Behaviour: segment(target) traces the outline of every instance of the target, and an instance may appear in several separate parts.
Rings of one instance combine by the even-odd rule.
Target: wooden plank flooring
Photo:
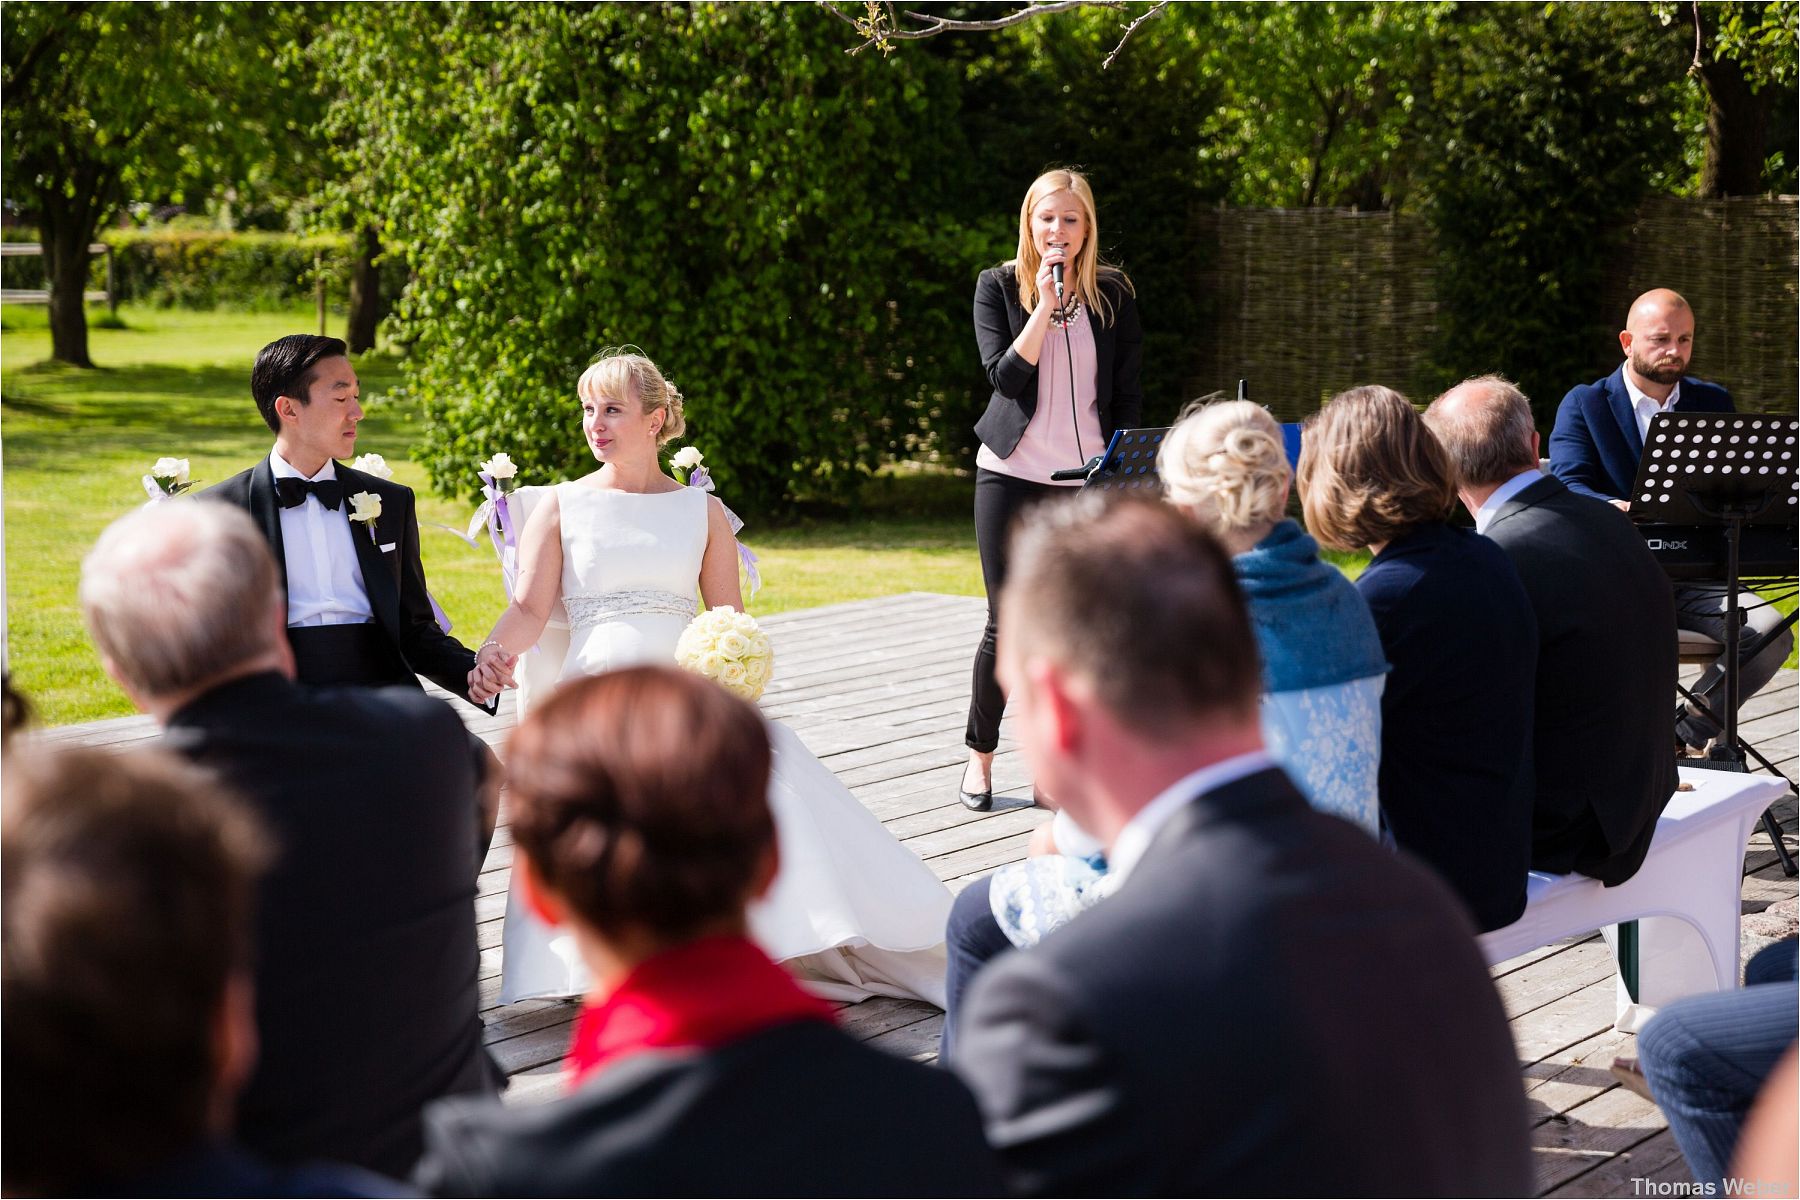
[[[987,814],[970,813],[957,802],[970,660],[983,623],[982,600],[910,593],[893,598],[781,614],[762,619],[776,649],[777,675],[761,705],[769,716],[785,721],[887,827],[954,889],[1024,855],[1028,834],[1044,817],[1030,806],[1029,777],[1006,724],[995,764],[996,807]],[[1658,1110],[1615,1084],[1607,1069],[1615,1055],[1633,1053],[1631,1037],[1612,1031],[1614,987],[1606,946],[1596,936],[1533,951],[1494,970],[1516,1043],[1531,1108],[1540,1193],[1555,1196],[1632,1196],[1634,1177],[1681,1182],[1691,1178]],[[575,1006],[554,1000],[497,1006],[501,930],[514,846],[503,823],[480,875],[477,907],[486,1040],[510,1077],[509,1102],[531,1103],[555,1096]],[[879,999],[847,1008],[840,1014],[845,1027],[876,1046],[922,1061],[935,1061],[943,1017],[930,1005]],[[1781,875],[1766,836],[1760,830],[1747,849],[1744,886],[1746,955],[1792,924],[1797,887]],[[1797,764],[1796,672],[1785,671],[1746,706],[1744,730],[1792,778]],[[145,717],[45,730],[39,738],[127,747],[156,733]],[[494,718],[455,705],[474,731],[501,750],[514,720],[510,693]],[[1791,840],[1796,827],[1792,794],[1776,810]]]

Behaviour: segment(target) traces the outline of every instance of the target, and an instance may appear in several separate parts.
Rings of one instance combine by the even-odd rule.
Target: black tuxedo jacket
[[[280,1165],[316,1160],[348,1163],[401,1179],[411,1170],[421,1149],[421,1110],[430,1101],[456,1093],[496,1091],[501,1080],[482,1044],[474,904],[478,849],[477,786],[487,762],[484,749],[449,707],[415,689],[302,687],[272,672],[235,680],[210,691],[170,717],[166,739],[169,747],[212,769],[256,811],[274,836],[278,858],[258,889],[255,982],[260,1055],[252,1080],[239,1099],[236,1131],[244,1145]]]
[[[338,511],[340,519],[349,520],[348,496],[365,490],[381,497],[381,514],[367,531],[359,521],[351,529],[364,585],[377,623],[392,640],[400,658],[412,672],[430,679],[450,693],[468,700],[467,676],[474,666],[475,654],[439,628],[428,596],[421,561],[414,497],[411,489],[338,464],[335,469],[347,499]],[[222,500],[247,510],[268,538],[285,588],[286,580],[284,543],[272,468],[266,459],[205,491],[201,498]],[[496,702],[476,706],[492,713]]]
[[[1524,1195],[1532,1186],[1527,1113],[1507,1020],[1461,905],[1436,875],[1346,822],[1311,809],[1281,770],[1271,768],[1199,796],[1167,823],[1119,891],[1026,951],[1007,951],[975,977],[958,1030],[956,1067],[972,1086],[1014,1192],[1027,1195],[1307,1195],[1325,1189],[1336,1195]]]
[[[993,391],[986,410],[974,427],[979,439],[1001,458],[1011,456],[1035,412],[1038,397],[1037,369],[1010,349],[1029,317],[1018,300],[1016,279],[1009,264],[983,271],[979,277],[974,302],[975,331],[983,366]],[[1103,437],[1109,439],[1118,428],[1135,428],[1141,419],[1142,395],[1140,379],[1142,331],[1135,300],[1118,273],[1102,270],[1098,285],[1112,307],[1112,321],[1106,324],[1090,313],[1096,356],[1097,409]],[[1046,337],[1043,353],[1062,352],[1054,331]]]
[[[1670,744],[1670,697],[1674,694],[1678,669],[1675,611],[1670,583],[1627,516],[1605,502],[1576,494],[1556,479],[1546,475],[1502,504],[1484,533],[1510,557],[1535,611],[1539,646],[1533,714],[1535,793],[1532,832],[1534,869],[1555,873],[1577,871],[1615,885],[1629,879],[1643,862],[1659,817],[1678,781]]]
[[[428,1119],[428,1149],[415,1180],[427,1194],[441,1196],[990,1196],[1002,1194],[1001,1179],[968,1091],[948,1072],[915,1064],[866,1046],[824,1022],[798,1020],[707,1050],[648,1052],[608,1065],[562,1101],[538,1107],[452,1100],[436,1106]]]

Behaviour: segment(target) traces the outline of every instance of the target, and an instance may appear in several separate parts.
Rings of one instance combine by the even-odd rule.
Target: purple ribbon
[[[427,591],[427,598],[433,611],[435,621],[446,635],[452,631],[452,621],[432,595]]]
[[[503,568],[503,583],[509,603],[513,597],[517,565],[517,540],[511,519],[505,492],[496,479],[486,472],[481,472],[479,476],[483,483],[482,492],[490,503],[487,526],[489,534]],[[510,559],[506,552],[509,547],[515,552]]]

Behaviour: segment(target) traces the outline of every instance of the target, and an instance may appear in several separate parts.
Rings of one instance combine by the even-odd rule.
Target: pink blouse
[[[983,443],[975,459],[979,468],[1047,485],[1052,471],[1079,466],[1104,449],[1097,404],[1097,357],[1089,314],[1084,304],[1067,327],[1068,342],[1065,349],[1064,330],[1053,325],[1045,337],[1037,367],[1037,406],[1014,453],[1003,460]],[[1052,486],[1081,487],[1081,480],[1069,480]]]

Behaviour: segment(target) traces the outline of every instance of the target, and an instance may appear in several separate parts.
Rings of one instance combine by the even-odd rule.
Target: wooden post
[[[315,294],[318,323],[318,331],[321,336],[327,335],[326,289],[322,263],[322,251],[315,250],[314,262],[315,278]]]

